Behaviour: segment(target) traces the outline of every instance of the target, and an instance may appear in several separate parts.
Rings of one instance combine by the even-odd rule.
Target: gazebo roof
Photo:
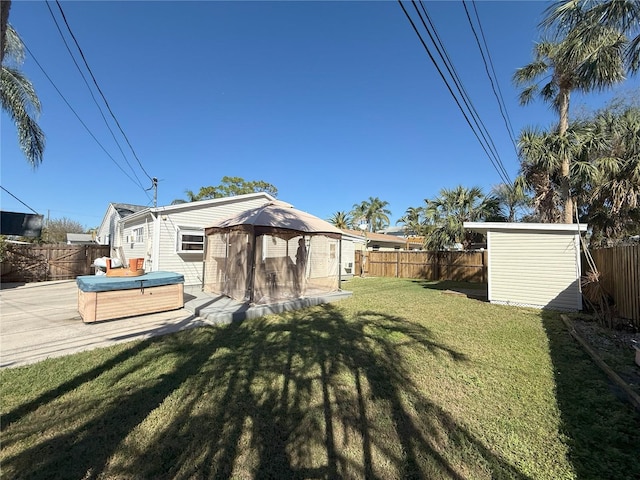
[[[303,211],[295,209],[291,204],[279,201],[274,201],[262,206],[244,211],[227,218],[219,220],[205,229],[207,235],[230,230],[250,230],[257,234],[272,234],[278,236],[291,237],[306,233],[311,234],[322,234],[331,237],[339,238],[342,234],[341,230],[328,222]]]

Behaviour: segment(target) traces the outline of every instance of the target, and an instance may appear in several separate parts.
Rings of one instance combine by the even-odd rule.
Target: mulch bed
[[[635,332],[631,328],[609,329],[600,325],[594,317],[584,316],[578,316],[571,319],[572,324],[576,331],[588,344],[591,348],[636,394],[640,395],[640,367],[635,362],[635,345],[640,346],[640,332]]]

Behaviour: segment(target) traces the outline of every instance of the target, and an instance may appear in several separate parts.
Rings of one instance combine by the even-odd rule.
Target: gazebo
[[[221,220],[205,229],[205,242],[203,288],[205,292],[225,295],[239,301],[255,304],[267,304],[335,292],[340,290],[341,230],[319,218],[294,208],[285,202],[275,201],[260,207],[251,209]]]

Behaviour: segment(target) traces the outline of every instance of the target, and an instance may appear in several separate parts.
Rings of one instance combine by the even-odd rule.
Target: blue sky
[[[60,2],[68,21],[101,88],[142,164],[142,170],[109,116],[108,120],[125,154],[125,160],[94,103],[63,42],[45,2],[14,0],[9,19],[42,67],[111,157],[89,135],[29,54],[22,68],[36,87],[43,109],[39,122],[47,137],[44,161],[35,171],[28,165],[18,146],[14,124],[2,113],[1,185],[30,207],[50,218],[68,217],[88,227],[98,226],[110,201],[152,206],[149,176],[159,178],[158,205],[166,205],[203,186],[218,185],[224,175],[266,181],[278,187],[278,198],[324,219],[372,196],[389,202],[392,224],[410,207],[420,206],[444,188],[480,186],[486,192],[502,181],[444,85],[397,1],[320,2],[294,1],[103,2],[87,1]],[[529,63],[534,42],[540,38],[537,25],[548,2],[477,1],[476,6],[511,123],[516,135],[526,126],[549,127],[556,117],[540,102],[521,108],[511,79],[515,69]],[[470,98],[488,130],[510,178],[517,176],[518,162],[463,7],[459,0],[424,3]],[[610,97],[639,87],[635,78],[603,95],[572,96],[572,109],[601,108]],[[2,211],[30,211],[3,190],[0,197]],[[56,3],[48,4],[64,30]],[[77,53],[68,34],[63,30],[73,52]],[[108,116],[94,87],[93,92]]]

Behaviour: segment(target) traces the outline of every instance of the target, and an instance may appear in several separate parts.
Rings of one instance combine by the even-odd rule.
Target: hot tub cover
[[[76,278],[78,288],[84,292],[93,292],[110,291],[152,287],[184,283],[184,276],[178,273],[157,271],[159,272],[151,272],[135,277],[118,277],[96,276],[80,276]]]

